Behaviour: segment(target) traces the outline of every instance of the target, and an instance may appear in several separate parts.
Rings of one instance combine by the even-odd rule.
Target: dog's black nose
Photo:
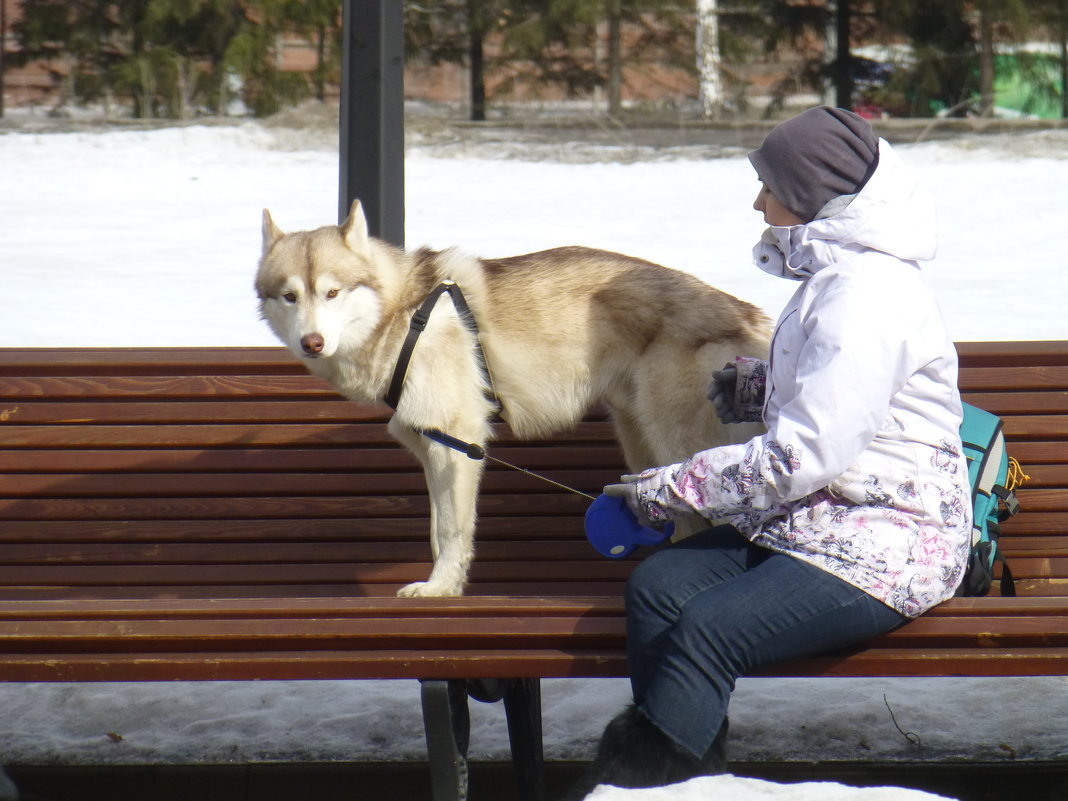
[[[313,333],[304,336],[301,340],[301,346],[305,353],[310,354],[319,354],[322,350],[325,344],[322,336],[317,333]]]

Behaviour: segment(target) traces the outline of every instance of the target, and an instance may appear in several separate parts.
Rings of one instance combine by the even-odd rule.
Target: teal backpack
[[[962,596],[982,596],[987,594],[994,580],[994,564],[1001,562],[1001,596],[1016,596],[1013,577],[999,544],[1000,523],[1017,513],[1019,506],[1014,490],[1017,485],[1028,477],[1022,474],[1019,464],[1007,454],[1001,419],[994,414],[963,402],[963,420],[960,431],[964,452],[967,459],[972,496],[973,514],[972,541],[965,576],[955,595]]]

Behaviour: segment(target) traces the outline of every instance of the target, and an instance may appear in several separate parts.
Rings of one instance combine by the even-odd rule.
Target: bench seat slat
[[[134,374],[141,373],[203,374],[214,375],[231,373],[243,366],[255,367],[258,374],[305,375],[305,369],[283,346],[265,347],[129,348],[63,348],[5,349],[0,359],[0,374],[8,373],[38,375],[99,374],[102,367]],[[1068,350],[1062,340],[1021,340],[1017,341],[963,341],[955,344],[962,365],[1006,365],[1035,364],[1068,365]]]
[[[223,520],[217,521],[188,519],[129,521],[81,520],[75,527],[68,521],[0,521],[0,544],[53,543],[57,544],[119,542],[184,543],[209,542],[306,542],[311,536],[317,541],[343,542],[411,541],[425,543],[429,524],[428,518],[376,519],[338,518],[333,519]],[[480,516],[479,542],[487,542],[496,539],[518,542],[548,538],[579,540],[584,536],[574,515],[546,514],[538,516],[536,530],[525,518]],[[1003,541],[1008,553],[1028,554],[1033,552],[1062,556],[1068,546],[1058,534],[1066,523],[1063,515],[1051,513],[1021,515],[1004,525],[1010,534]]]
[[[236,618],[269,616],[287,618],[332,616],[336,618],[389,617],[448,615],[482,616],[531,615],[618,616],[624,609],[622,596],[589,596],[556,594],[552,597],[492,596],[471,595],[458,598],[403,599],[394,597],[339,597],[326,600],[311,597],[273,598],[268,597],[201,599],[86,599],[73,606],[65,600],[9,600],[0,606],[0,620],[66,619],[71,620],[164,618]],[[1004,618],[1008,616],[1049,617],[1068,617],[1068,597],[1035,597],[1003,598],[988,596],[979,598],[955,598],[931,610],[923,618],[983,617]]]
[[[1061,538],[1068,525],[1068,515],[1064,512],[1049,512],[1045,513],[1022,511],[1019,515],[1002,524],[1003,535],[1010,540],[1019,535],[1027,536],[1034,535],[1047,535],[1047,538]],[[1014,546],[1008,541],[1005,548],[1010,549]]]
[[[1006,439],[1010,442],[1014,439],[1047,439],[1060,440],[1065,438],[1066,433],[1063,415],[1049,414],[1042,415],[1002,415]]]
[[[1030,512],[1068,512],[1068,496],[1063,488],[1049,489],[1028,489],[1026,483],[1023,488],[1017,488],[1016,493],[1022,506]]]
[[[86,587],[55,585],[0,587],[0,601],[18,600],[35,601],[64,598],[67,603],[80,604],[87,600],[114,599],[118,600],[167,599],[195,600],[276,598],[281,600],[293,598],[344,599],[358,592],[360,597],[378,599],[392,598],[407,581],[371,583],[356,588],[351,581],[334,583],[301,584],[296,582],[275,584],[223,584],[155,585],[145,586],[127,583],[123,585]],[[503,581],[482,581],[469,584],[465,592],[468,597],[494,597],[506,594],[517,597],[587,596],[593,599],[621,597],[625,586],[624,580],[600,580],[585,576],[582,580],[557,580],[517,582]]]
[[[98,474],[54,473],[9,474],[0,481],[0,498],[50,497],[63,498],[96,497],[167,497],[195,495],[201,497],[286,494],[327,495],[349,494],[354,497],[391,494],[416,495],[425,493],[425,480],[420,471],[408,469],[386,473],[361,472],[356,479],[351,472],[287,472],[280,470],[249,473],[240,471],[146,472],[123,474],[102,473]],[[1066,507],[1059,491],[1068,484],[1068,466],[1027,467],[1031,479],[1017,494],[1028,509],[1043,510],[1059,500],[1061,509]],[[483,477],[483,493],[487,495],[521,493],[525,491],[544,493],[546,485],[530,476],[511,470],[491,470]],[[584,468],[546,471],[551,478],[568,485],[599,486],[618,478],[618,468]],[[1051,487],[1055,492],[1039,495],[1038,490]]]
[[[310,520],[318,518],[345,518],[357,513],[366,517],[424,517],[430,512],[426,498],[414,496],[365,497],[360,499],[358,508],[353,499],[339,496],[318,496],[311,498],[270,496],[259,498],[87,499],[47,500],[0,500],[0,520],[80,520],[88,518],[102,520],[245,519],[300,518]],[[582,499],[534,494],[524,494],[493,499],[492,495],[482,498],[479,504],[480,514],[492,515],[538,517],[541,512],[556,515],[571,512],[579,521],[586,510]],[[1063,510],[1064,497],[1051,491],[1047,496],[1049,511]]]
[[[123,348],[6,348],[0,356],[0,376],[40,376],[161,375],[196,376],[239,375],[254,370],[257,375],[296,375],[307,378],[307,371],[284,347]]]
[[[354,585],[383,582],[411,582],[425,577],[430,568],[428,547],[423,562],[382,562],[324,563],[200,564],[180,565],[174,564],[0,566],[0,585],[6,586],[55,584],[92,585],[120,585],[127,582],[139,584],[226,584],[350,582]],[[472,581],[513,581],[519,584],[551,579],[576,580],[602,578],[626,578],[633,566],[630,562],[616,560],[498,561],[480,559],[475,562],[470,575]]]
[[[72,423],[61,425],[9,425],[4,427],[3,448],[43,448],[166,447],[170,448],[288,446],[350,446],[395,444],[386,432],[384,426],[327,422],[290,423],[267,425],[249,422],[244,424],[169,424],[79,425]],[[577,424],[568,440],[572,443],[602,443],[610,447],[616,446],[612,429],[602,423],[587,421]],[[505,447],[510,441],[503,431],[493,447]]]
[[[318,649],[327,650],[438,649],[448,647],[450,642],[462,642],[465,649],[509,649],[516,641],[527,647],[580,648],[604,647],[607,642],[617,648],[624,635],[624,621],[618,617],[535,616],[479,617],[459,616],[364,618],[354,624],[351,620],[326,618],[297,618],[185,620],[37,621],[31,629],[19,622],[0,621],[0,652],[89,652],[221,650],[275,650],[279,652]]]
[[[358,449],[328,447],[308,448],[147,449],[110,448],[80,449],[0,450],[0,474],[84,472],[91,475],[100,474],[146,472],[280,472],[297,471],[354,473],[373,463],[378,471],[419,471],[417,461],[395,442],[378,448],[371,446]],[[618,471],[622,459],[616,446],[598,447],[588,444],[582,446],[540,447],[504,447],[495,443],[489,452],[532,470],[558,469],[563,464],[574,470],[592,468]],[[491,462],[487,467],[487,473],[506,472],[506,468]]]
[[[587,652],[576,649],[476,649],[460,651],[452,648],[435,651],[400,650],[369,652],[314,651],[310,652],[189,652],[178,654],[139,652],[115,654],[91,654],[65,653],[0,655],[0,673],[9,681],[108,681],[385,679],[408,676],[429,679],[617,677],[626,676],[626,657],[617,649]]]
[[[221,423],[284,424],[291,421],[317,421],[379,427],[389,418],[381,410],[347,401],[335,394],[312,404],[305,399],[290,402],[276,399],[258,400],[223,399],[211,401],[175,398],[164,400],[128,401],[116,402],[111,400],[54,402],[20,400],[15,411],[9,411],[8,422],[20,425],[124,425],[134,420],[141,424],[166,423]]]
[[[262,519],[203,520],[187,519],[155,520],[79,520],[76,526],[65,520],[0,521],[0,544],[53,543],[69,547],[76,543],[111,542],[303,542],[312,537],[318,541],[349,542],[410,541],[427,542],[429,517],[412,516],[403,518],[358,518],[308,519],[294,518],[270,520]],[[532,527],[528,518],[484,515],[480,517],[479,542],[497,539],[518,542],[548,538],[578,539],[583,535],[574,514],[558,514],[547,508],[537,519],[537,527]]]
[[[1068,407],[1068,391],[1046,391],[963,392],[962,397],[967,402],[1000,415],[1058,414]]]
[[[223,498],[183,497],[168,498],[18,499],[0,499],[0,520],[95,520],[254,519],[300,518],[308,520],[352,517],[355,513],[365,517],[426,517],[429,513],[429,504],[425,496],[392,496],[365,496],[357,500],[344,496],[272,496]],[[484,495],[479,502],[480,514],[536,518],[543,513],[555,515],[570,513],[580,522],[589,502],[577,496],[524,493],[505,496]]]
[[[81,545],[76,554],[58,552],[53,545],[7,546],[0,574],[9,584],[38,583],[32,576],[42,571],[58,567],[116,569],[128,571],[140,565],[194,570],[204,567],[247,566],[250,570],[273,565],[299,574],[307,566],[319,569],[327,565],[345,566],[357,563],[368,565],[407,564],[429,561],[429,548],[425,542],[395,543],[309,543],[232,544],[139,544]],[[592,550],[585,541],[577,537],[573,540],[525,541],[520,548],[509,542],[485,542],[478,549],[479,563],[486,564],[515,562],[535,576],[544,571],[557,571],[560,567],[553,562],[586,563],[581,568],[592,576],[604,574],[620,575],[615,566],[631,562],[607,562]],[[1068,576],[1068,556],[1026,556],[1014,554],[1011,562],[1015,577],[1022,580],[1055,576]],[[77,583],[72,572],[70,582]]]
[[[1042,366],[1031,366],[1018,365],[1009,367],[974,367],[964,366],[959,369],[959,386],[966,391],[979,392],[1003,390],[1008,387],[1021,391],[1049,390],[1056,391],[1068,390],[1068,365]]]
[[[1017,459],[1025,469],[1024,473],[1031,464],[1063,464],[1068,462],[1068,456],[1065,452],[1064,440],[1068,437],[1068,432],[1064,438],[1053,439],[1045,441],[1012,440],[1007,442],[1007,448],[1009,455]]]
[[[431,679],[612,677],[627,676],[626,656],[617,649],[597,651],[535,649],[458,651],[452,648],[443,651],[325,652],[250,653],[246,652],[83,654],[60,653],[17,655],[0,659],[0,671],[11,681],[257,680],[326,679],[386,679],[401,676]],[[820,676],[990,676],[1063,675],[1068,673],[1068,650],[1042,647],[1004,654],[990,649],[873,649],[847,654],[835,654],[792,662],[758,674],[795,677]]]
[[[385,649],[451,649],[461,652],[473,649],[546,648],[575,649],[623,649],[626,632],[623,616],[574,617],[549,615],[464,617],[365,617],[355,624],[349,618],[304,618],[178,619],[174,621],[116,621],[98,622],[36,621],[31,628],[20,622],[0,622],[0,662],[5,655],[64,653],[123,654],[131,650],[181,654],[191,651],[234,650],[274,651],[281,656],[295,650],[332,650],[354,654]],[[1039,648],[1068,648],[1066,617],[1033,618],[1014,616],[1001,623],[995,618],[930,618],[866,643],[866,649],[910,649],[916,651],[986,648],[994,653]]]
[[[623,617],[553,614],[543,610],[536,615],[499,614],[474,616],[465,614],[363,616],[356,620],[327,616],[305,617],[281,616],[230,618],[190,618],[95,620],[39,620],[30,628],[20,620],[0,619],[0,653],[32,650],[187,650],[195,642],[200,649],[210,650],[217,646],[234,649],[265,650],[267,645],[280,652],[318,647],[341,650],[403,648],[405,640],[418,648],[439,648],[444,640],[454,639],[466,648],[511,647],[514,640],[533,645],[557,640],[563,648],[569,637],[576,648],[592,647],[600,640],[620,648],[626,635]],[[987,648],[1068,647],[1068,616],[937,616],[918,619],[892,633],[869,641],[869,647],[972,647],[977,644]]]
[[[831,654],[781,665],[753,675],[789,677],[911,676],[924,677],[968,676],[1029,676],[1064,675],[1068,669],[1068,650],[1060,648],[997,649],[981,648],[870,648],[842,654]]]
[[[129,566],[141,564],[162,565],[258,564],[345,563],[404,563],[429,560],[429,546],[424,537],[419,541],[403,543],[387,542],[318,542],[206,544],[168,543],[145,543],[81,544],[76,553],[60,551],[51,544],[12,545],[5,547],[5,564],[13,566],[32,565],[48,566],[77,565]],[[581,535],[577,533],[573,540],[528,540],[521,544],[489,541],[478,545],[478,559],[485,561],[515,560],[521,562],[588,561],[600,564],[605,560],[592,549]]]
[[[956,343],[959,361],[964,366],[982,365],[987,366],[1050,365],[1068,365],[1068,350],[1064,341],[1054,340],[1023,340],[1019,341],[966,341]]]
[[[182,619],[264,617],[292,618],[343,617],[348,618],[453,615],[477,616],[544,615],[618,616],[623,610],[622,597],[589,597],[558,595],[553,597],[523,597],[507,596],[466,596],[455,598],[388,598],[338,597],[327,602],[320,599],[295,597],[287,599],[257,598],[227,599],[86,599],[73,608],[66,600],[12,600],[0,605],[0,620],[66,619],[70,620],[168,618]],[[1047,602],[1056,599],[1032,599],[1031,608],[1057,615],[1065,610],[1065,605],[1054,606]]]
[[[405,470],[391,473],[361,472],[357,478],[349,472],[286,472],[276,471],[259,473],[223,472],[166,473],[148,472],[129,474],[16,474],[5,476],[0,481],[0,498],[18,499],[27,497],[83,498],[176,497],[194,496],[203,498],[284,494],[301,494],[311,496],[348,494],[354,497],[392,495],[421,495],[425,493],[425,480],[420,472]],[[494,470],[486,474],[483,481],[484,494],[489,497],[496,493],[512,495],[527,492],[544,494],[546,484],[516,471]],[[606,483],[618,479],[618,470],[617,469],[553,470],[550,474],[556,481],[588,487],[593,483],[598,490]]]
[[[338,399],[338,393],[327,384],[311,375],[295,373],[291,375],[270,374],[228,375],[197,374],[151,375],[73,375],[61,377],[22,375],[0,368],[0,401],[12,398],[62,400],[100,399],[116,406],[113,402],[161,396],[171,399],[189,400],[229,398],[233,400],[264,399],[281,400]],[[385,409],[369,407],[348,409],[348,416],[371,420],[386,418]]]

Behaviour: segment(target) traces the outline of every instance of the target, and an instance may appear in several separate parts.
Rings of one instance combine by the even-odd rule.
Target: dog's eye
[[[288,292],[283,294],[283,299],[288,303],[295,303],[297,300],[297,295],[292,292]]]
[[[327,299],[332,299],[337,297],[339,293],[339,290],[335,288],[336,289],[330,289],[326,294]]]

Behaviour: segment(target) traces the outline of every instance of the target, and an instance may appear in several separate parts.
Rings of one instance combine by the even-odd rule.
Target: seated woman
[[[819,106],[777,126],[749,157],[762,184],[754,205],[769,225],[754,250],[754,262],[764,271],[799,283],[777,322],[768,363],[743,360],[716,374],[709,394],[724,421],[743,419],[753,407],[768,431],[748,442],[706,450],[681,463],[646,471],[605,488],[606,494],[623,497],[642,523],[659,525],[684,512],[728,521],[651,555],[632,573],[626,596],[629,663],[634,703],[608,725],[591,768],[569,796],[580,799],[599,782],[627,787],[657,786],[724,770],[728,703],[737,678],[776,663],[846,647],[892,630],[952,596],[965,571],[971,518],[967,469],[958,432],[961,420],[955,347],[918,263],[934,257],[936,240],[934,205],[894,150],[863,119],[845,110]],[[743,403],[733,407],[737,386]]]

